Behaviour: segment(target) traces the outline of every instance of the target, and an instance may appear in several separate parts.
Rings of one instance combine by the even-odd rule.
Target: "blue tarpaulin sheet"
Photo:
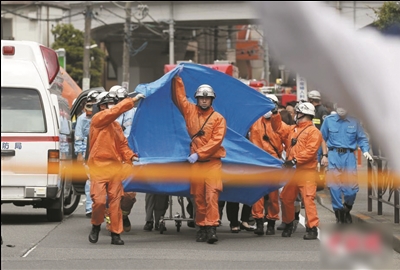
[[[236,79],[219,71],[201,65],[189,63],[182,63],[159,79],[151,83],[139,84],[134,91],[145,94],[146,98],[141,100],[137,109],[132,125],[131,133],[128,139],[129,145],[139,156],[140,162],[135,164],[138,171],[148,164],[182,164],[182,166],[191,166],[187,161],[190,150],[190,139],[183,116],[173,102],[171,96],[172,79],[178,72],[185,85],[187,97],[191,102],[195,103],[194,94],[198,86],[202,84],[210,84],[217,94],[212,107],[226,118],[228,128],[223,143],[227,153],[226,158],[222,158],[223,166],[223,175],[243,175],[243,185],[231,185],[229,179],[223,179],[223,191],[220,195],[220,200],[243,203],[251,205],[266,194],[281,187],[289,179],[291,172],[287,172],[281,183],[252,185],[246,185],[246,176],[251,175],[256,172],[263,172],[267,183],[269,173],[282,172],[282,162],[244,138],[252,124],[264,114],[274,108],[274,104],[262,94],[258,92]],[[148,179],[148,181],[135,181],[135,174],[124,181],[124,190],[149,193],[167,194],[177,196],[190,196],[189,185],[189,179],[180,179],[176,182],[170,183],[161,183],[155,179]]]

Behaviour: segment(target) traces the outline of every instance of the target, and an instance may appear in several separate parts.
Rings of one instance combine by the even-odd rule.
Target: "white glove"
[[[139,158],[135,156],[132,158],[132,163],[140,161],[139,160]]]
[[[145,97],[145,95],[141,93],[138,94],[134,97],[138,100],[142,98],[144,99]]]
[[[194,153],[188,157],[187,160],[191,163],[193,164],[194,163],[198,160],[198,154],[196,153]]]
[[[373,161],[373,159],[371,155],[370,156],[369,152],[364,152],[363,154],[365,158],[369,161]]]

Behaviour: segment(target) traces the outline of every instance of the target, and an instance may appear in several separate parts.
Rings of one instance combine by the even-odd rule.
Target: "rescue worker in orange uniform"
[[[296,125],[288,125],[282,122],[280,114],[278,114],[276,109],[273,110],[273,115],[271,118],[271,122],[273,130],[278,133],[281,138],[284,142],[291,142],[287,144],[285,167],[291,167],[296,166],[296,171],[293,176],[284,187],[280,195],[282,212],[282,219],[286,226],[282,233],[282,237],[290,237],[292,233],[295,213],[294,203],[299,192],[303,198],[305,206],[307,234],[304,235],[303,239],[308,240],[318,239],[318,230],[319,220],[314,199],[316,195],[316,182],[319,176],[316,170],[318,160],[317,159],[318,150],[322,142],[322,135],[318,129],[314,126],[312,120],[315,114],[315,108],[310,102],[301,102],[295,106],[295,119]]]
[[[115,121],[118,116],[134,107],[134,102],[141,98],[145,98],[143,94],[139,94],[132,98],[127,98],[115,105],[115,99],[107,92],[103,92],[98,95],[96,99],[99,110],[92,118],[89,135],[90,136],[89,149],[90,154],[88,161],[91,183],[91,196],[93,201],[91,222],[92,228],[88,238],[91,243],[97,243],[99,234],[100,227],[104,220],[106,204],[106,198],[108,198],[109,208],[111,239],[111,244],[119,245],[123,245],[124,241],[119,237],[123,230],[122,211],[120,206],[123,193],[122,181],[126,175],[124,172],[124,163],[131,164],[138,159],[137,155],[129,148],[127,140],[124,135],[121,127],[119,123]]]
[[[129,219],[129,215],[136,201],[136,192],[129,192],[123,191],[121,202],[121,208],[123,216],[123,228],[125,232],[129,232],[131,229],[131,223]],[[123,131],[125,137],[128,139],[131,129],[134,116],[136,112],[136,108],[135,107],[125,112],[118,117],[116,121],[120,124]],[[127,89],[119,85],[114,85],[109,90],[109,94],[115,98],[116,104],[126,98],[129,98]]]
[[[249,140],[257,146],[264,150],[276,158],[281,159],[282,155],[283,147],[282,141],[279,135],[273,131],[270,119],[272,114],[271,110],[255,122],[250,128],[249,133]],[[279,190],[268,193],[267,212],[267,229],[265,233],[267,235],[275,235],[275,224],[276,220],[279,220]],[[257,229],[253,232],[258,235],[264,235],[264,197],[263,197],[252,206],[252,214],[256,222]],[[278,103],[278,98],[272,94],[267,94],[266,96],[277,105]]]
[[[195,220],[196,224],[199,228],[196,234],[196,242],[207,242],[211,244],[217,241],[216,229],[219,224],[219,209],[218,205],[219,195],[223,188],[221,176],[222,163],[221,158],[226,157],[226,151],[222,145],[223,140],[226,134],[227,127],[225,118],[213,109],[212,103],[216,96],[212,87],[206,84],[200,85],[196,91],[194,96],[197,100],[197,105],[191,103],[187,100],[184,83],[180,77],[176,76],[173,80],[172,85],[172,97],[173,101],[184,117],[189,135],[192,140],[190,146],[190,153],[188,160],[192,164],[192,171],[190,191],[193,197],[196,211],[195,216]]]

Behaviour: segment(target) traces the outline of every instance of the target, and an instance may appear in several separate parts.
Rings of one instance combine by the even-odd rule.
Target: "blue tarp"
[[[141,100],[132,124],[131,134],[128,138],[129,146],[139,155],[140,163],[136,164],[138,170],[149,164],[172,164],[180,163],[184,166],[190,166],[187,160],[190,150],[190,140],[183,117],[173,102],[171,96],[171,89],[172,79],[178,72],[184,83],[188,99],[195,104],[194,94],[198,86],[202,84],[210,84],[216,92],[216,97],[213,103],[213,108],[224,116],[227,122],[228,129],[223,144],[228,155],[222,159],[224,175],[232,174],[236,175],[241,174],[245,183],[246,175],[251,175],[255,172],[265,172],[266,182],[269,174],[281,170],[282,162],[248,141],[245,137],[252,124],[264,114],[274,108],[274,104],[266,97],[238,80],[219,71],[197,64],[183,63],[156,81],[151,83],[138,85],[135,91],[143,94],[147,97]],[[286,179],[282,179],[282,184],[261,184],[257,186],[244,184],[240,186],[229,184],[229,179],[224,179],[224,189],[220,196],[220,200],[245,203],[250,205],[266,194],[281,187],[290,176],[288,170]],[[177,196],[190,196],[189,189],[189,179],[184,179],[179,183],[160,183],[153,179],[146,181],[135,181],[135,174],[129,179],[124,181],[124,191],[131,191],[167,194]]]

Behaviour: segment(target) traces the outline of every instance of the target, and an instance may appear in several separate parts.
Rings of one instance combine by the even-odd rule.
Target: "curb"
[[[384,222],[383,221],[363,214],[356,211],[355,211],[351,213],[353,220],[354,220],[359,223],[377,224],[381,224]],[[316,199],[319,204],[333,213],[335,213],[334,212],[331,206],[331,202],[330,195],[327,194],[325,188],[323,191],[319,191],[316,195]],[[399,253],[400,253],[400,234],[395,234],[394,232],[392,239],[392,244],[393,250],[394,250]]]

